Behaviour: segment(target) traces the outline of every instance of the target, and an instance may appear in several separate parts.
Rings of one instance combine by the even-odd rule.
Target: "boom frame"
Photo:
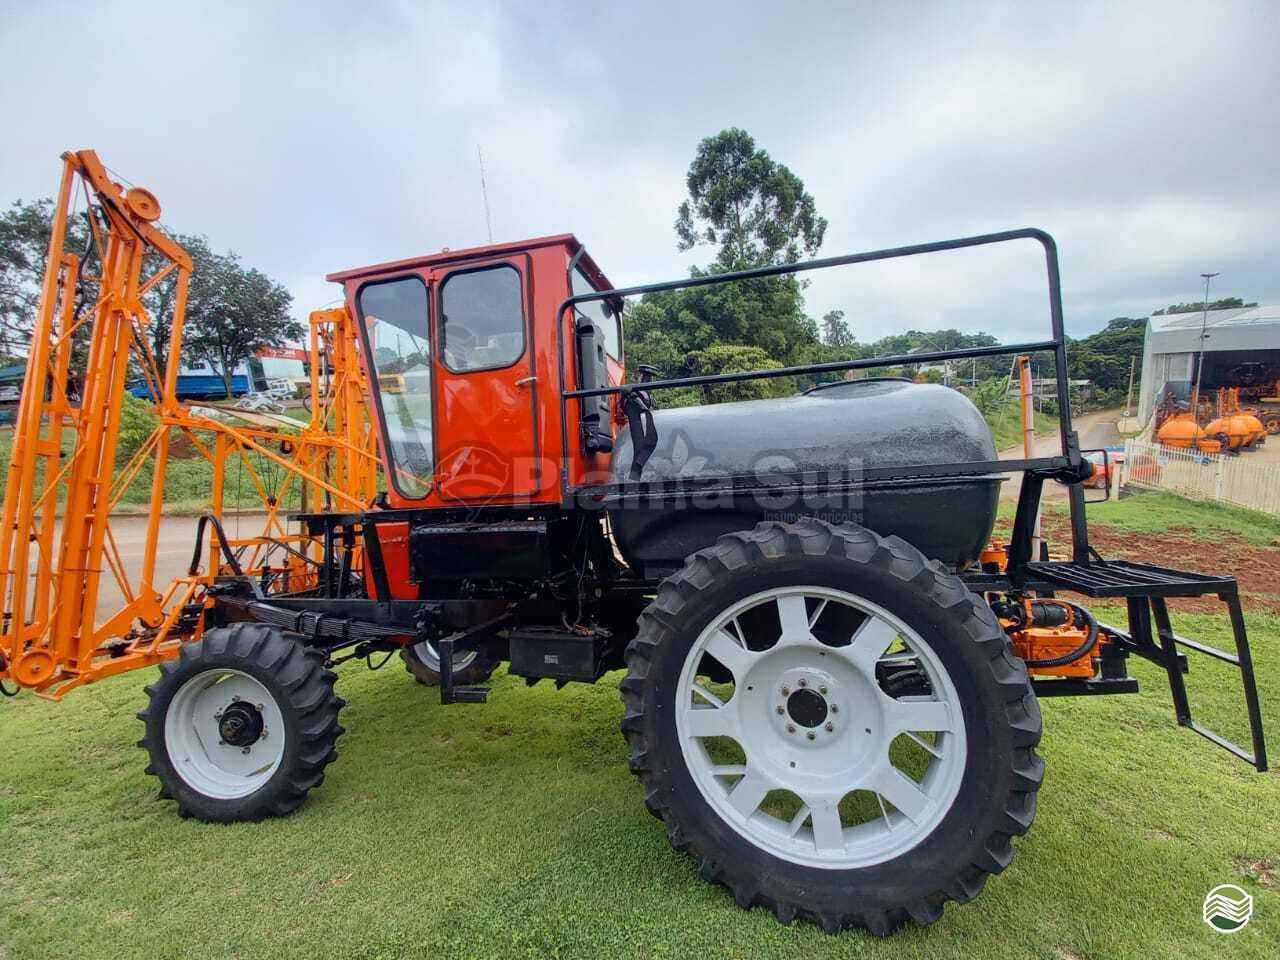
[[[160,205],[149,191],[116,183],[94,150],[63,153],[63,172],[53,216],[48,258],[17,417],[0,530],[0,592],[6,612],[0,635],[0,677],[55,700],[77,686],[176,656],[182,643],[199,638],[219,579],[235,573],[296,590],[314,581],[324,564],[325,545],[305,533],[290,533],[284,513],[293,499],[310,508],[366,509],[377,494],[378,461],[354,322],[345,307],[310,314],[311,417],[296,427],[236,411],[201,412],[181,402],[176,393],[193,260],[159,226]],[[228,467],[244,471],[260,501],[256,534],[229,539],[223,531],[185,575],[160,588],[155,576],[167,470],[177,432],[213,465],[209,515],[225,515]],[[136,573],[128,569],[111,528],[112,513],[148,464],[153,466],[143,557]],[[132,365],[149,387],[160,423],[125,465],[116,460],[123,397]],[[162,372],[146,335],[153,321],[142,300],[153,286],[171,276],[176,284],[168,360]],[[93,243],[84,257],[66,249],[69,220],[82,197]],[[125,602],[101,622],[96,617],[105,573],[115,582]],[[78,334],[89,339],[83,386],[75,396],[73,350]],[[77,315],[77,292],[87,283],[98,287],[93,302]]]

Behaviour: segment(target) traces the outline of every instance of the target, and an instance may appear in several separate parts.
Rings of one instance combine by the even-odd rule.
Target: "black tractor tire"
[[[626,711],[621,727],[631,749],[629,765],[643,784],[647,809],[664,821],[671,846],[692,856],[703,879],[726,886],[740,907],[766,906],[783,924],[804,916],[831,934],[853,926],[884,936],[911,920],[925,926],[939,919],[947,901],[968,902],[981,892],[988,877],[1005,869],[1013,858],[1012,836],[1025,834],[1033,821],[1044,764],[1034,751],[1043,731],[1040,711],[1026,671],[989,606],[949,572],[898,537],[881,537],[861,527],[803,520],[794,524],[762,523],[752,530],[722,536],[714,545],[690,556],[683,568],[662,583],[626,653],[628,672],[620,687]],[[918,633],[944,662],[960,699],[967,735],[966,763],[957,795],[941,821],[915,846],[893,859],[854,869],[828,869],[791,862],[752,843],[720,817],[697,787],[678,742],[674,709],[683,662],[702,631],[729,605],[766,590],[789,585],[816,585],[845,590],[885,608]]]
[[[498,663],[483,649],[479,649],[468,659],[455,654],[454,661],[453,681],[457,685],[470,685],[482,683],[489,679]],[[439,659],[429,651],[422,651],[418,644],[401,648],[400,655],[405,664],[406,670],[421,684],[428,686],[438,686],[440,682]]]
[[[335,673],[325,668],[325,655],[274,628],[256,623],[243,622],[205,632],[201,640],[183,645],[177,657],[160,665],[160,680],[146,687],[150,704],[136,716],[145,723],[145,734],[138,744],[150,754],[146,773],[156,776],[161,783],[160,798],[176,800],[181,815],[209,822],[253,821],[290,814],[303,804],[309,791],[323,784],[325,767],[337,758],[336,741],[344,731],[338,716],[346,702],[334,694]],[[252,746],[266,747],[272,733],[271,751],[283,738],[283,749],[270,776],[245,795],[219,796],[198,786],[195,778],[179,773],[185,759],[172,757],[166,738],[166,725],[184,715],[181,709],[169,709],[182,690],[214,689],[212,678],[239,675],[252,679],[271,701],[283,729],[269,730],[259,721],[260,733]],[[197,744],[213,757],[230,747],[217,734],[200,738]]]

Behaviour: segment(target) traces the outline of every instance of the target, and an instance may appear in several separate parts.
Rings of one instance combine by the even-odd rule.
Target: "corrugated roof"
[[[1280,324],[1280,305],[1266,305],[1254,307],[1236,308],[1208,311],[1206,327],[1230,327],[1263,324]],[[1205,320],[1205,314],[1201,311],[1168,315],[1154,315],[1149,318],[1150,328],[1153,333],[1158,333],[1177,330],[1198,329]]]

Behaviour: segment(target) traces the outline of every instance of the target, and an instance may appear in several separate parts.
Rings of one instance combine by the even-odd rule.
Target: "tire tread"
[[[765,522],[748,531],[725,534],[712,546],[692,554],[681,569],[663,581],[653,602],[641,613],[638,632],[625,651],[627,674],[619,687],[626,710],[620,727],[630,747],[630,766],[645,788],[645,807],[665,823],[672,848],[689,853],[698,864],[699,876],[726,887],[740,907],[764,906],[784,925],[803,915],[831,934],[853,926],[883,937],[910,921],[925,927],[941,918],[946,901],[968,902],[980,893],[988,877],[1003,871],[1014,856],[1010,837],[1024,835],[1031,826],[1045,766],[1035,752],[1043,728],[1039,708],[1024,664],[1012,656],[1007,639],[989,606],[943,567],[897,536],[882,537],[863,527],[835,526],[811,518],[792,524]],[[923,591],[935,605],[954,612],[965,637],[986,651],[993,679],[1003,691],[1006,717],[1013,741],[1009,791],[1003,802],[1001,829],[989,835],[971,862],[958,864],[951,876],[938,878],[935,890],[887,912],[875,909],[846,913],[816,913],[760,887],[759,878],[714,863],[712,851],[701,850],[688,835],[664,793],[653,763],[644,700],[653,654],[665,634],[678,629],[681,613],[700,591],[749,565],[752,553],[766,564],[793,554],[815,557],[836,555],[857,563],[877,565],[904,583]]]

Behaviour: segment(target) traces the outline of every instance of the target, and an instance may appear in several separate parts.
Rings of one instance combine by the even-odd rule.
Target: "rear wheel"
[[[440,682],[440,659],[436,648],[431,641],[422,641],[402,649],[400,654],[406,666],[406,670],[420,683],[430,686],[437,686]],[[462,685],[481,683],[489,678],[496,666],[494,660],[480,649],[458,652],[453,658],[453,679],[455,684]]]
[[[343,731],[337,717],[344,703],[332,690],[337,675],[324,668],[323,654],[276,630],[259,624],[241,623],[208,631],[200,641],[182,646],[177,658],[161,665],[160,681],[146,688],[151,702],[139,715],[147,730],[139,745],[149,751],[148,772],[161,780],[161,796],[177,801],[181,814],[208,821],[229,822],[287,815],[303,803],[309,791],[323,782],[325,767],[338,756],[334,744]]]
[[[644,783],[648,808],[665,821],[672,844],[695,857],[702,877],[725,884],[744,908],[763,903],[782,921],[807,915],[829,931],[860,925],[883,935],[910,918],[925,925],[939,918],[946,900],[968,901],[1012,859],[1011,837],[1030,827],[1043,767],[1033,751],[1042,730],[1039,711],[1025,670],[990,610],[959,581],[903,541],[808,520],[794,525],[762,524],[752,532],[730,535],[691,557],[682,570],[664,582],[628,649],[623,730],[632,746],[631,766]]]

